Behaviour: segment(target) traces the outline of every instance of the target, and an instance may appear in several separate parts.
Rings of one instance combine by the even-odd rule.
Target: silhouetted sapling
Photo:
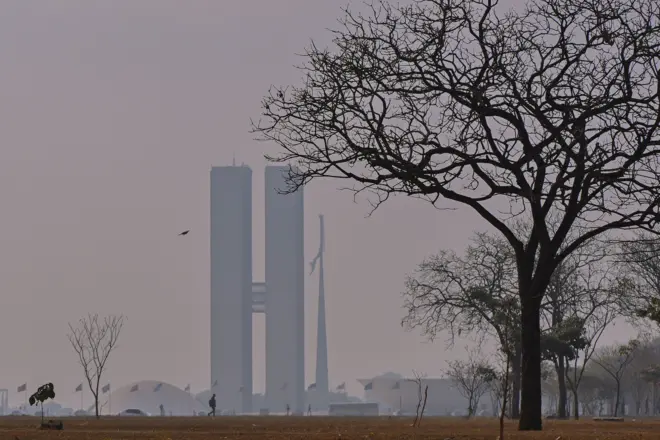
[[[43,402],[48,399],[54,399],[55,395],[54,389],[54,385],[50,382],[39,387],[37,391],[29,397],[30,406],[35,405],[38,401],[41,405],[41,410],[42,424],[43,422],[44,415],[43,408]]]

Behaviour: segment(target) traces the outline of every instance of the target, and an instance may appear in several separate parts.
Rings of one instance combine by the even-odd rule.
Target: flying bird
[[[183,236],[187,235],[190,231],[191,230],[186,230],[177,235],[179,236]]]

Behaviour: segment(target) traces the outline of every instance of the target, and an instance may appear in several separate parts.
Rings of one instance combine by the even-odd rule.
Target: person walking
[[[211,410],[208,414],[208,416],[212,416],[211,415],[215,416],[216,414],[216,401],[215,394],[213,394],[208,403]]]

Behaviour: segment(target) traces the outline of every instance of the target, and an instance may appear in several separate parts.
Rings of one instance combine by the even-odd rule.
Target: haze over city
[[[271,84],[297,83],[301,73],[293,68],[311,37],[323,43],[329,37],[325,28],[334,27],[344,2],[315,0],[185,0],[66,1],[42,2],[36,9],[23,0],[6,0],[0,18],[0,51],[5,59],[0,84],[0,132],[3,138],[0,180],[2,211],[0,278],[3,306],[0,310],[1,387],[9,388],[12,404],[24,398],[15,392],[17,384],[57,383],[59,401],[77,405],[78,397],[73,391],[83,377],[66,335],[68,326],[89,312],[126,314],[127,320],[104,380],[121,385],[145,378],[201,390],[209,387],[209,169],[216,166],[245,163],[253,168],[253,232],[254,280],[263,279],[264,230],[263,209],[263,155],[276,146],[254,141],[249,122],[260,114],[260,100]],[[326,298],[330,385],[346,382],[349,393],[362,391],[355,379],[390,371],[410,374],[413,370],[440,377],[448,360],[463,356],[463,342],[450,352],[442,339],[431,345],[417,332],[405,332],[399,323],[403,315],[401,293],[405,277],[425,257],[443,248],[462,250],[474,230],[488,230],[485,222],[468,210],[445,203],[442,211],[416,199],[394,198],[370,215],[370,205],[330,181],[315,181],[305,189],[305,261],[311,261],[318,247],[318,213],[324,214],[326,231]],[[306,381],[314,381],[317,285],[315,275],[306,277]],[[254,392],[264,390],[264,316],[255,315]],[[600,342],[625,341],[635,333],[618,325]],[[176,235],[187,228],[192,232],[183,238]]]

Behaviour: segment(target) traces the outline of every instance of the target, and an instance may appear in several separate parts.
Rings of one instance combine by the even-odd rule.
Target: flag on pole
[[[321,257],[322,251],[322,249],[320,248],[317,254],[310,263],[311,268],[310,273],[310,275],[315,271],[316,265],[318,261]]]
[[[163,384],[164,383],[161,383],[157,384],[153,390],[155,392],[157,392],[162,388]]]
[[[135,386],[134,384],[130,390],[130,392],[134,392],[138,391],[138,384],[135,384]]]
[[[370,390],[372,390],[373,386],[373,383],[371,382],[367,384],[364,388],[365,391]]]
[[[184,391],[189,392],[190,392],[191,388],[190,384],[189,384],[185,387]]]
[[[244,390],[244,386],[241,386],[239,389],[239,393],[242,393]]]
[[[110,389],[110,385],[109,383],[107,384],[106,385],[102,387],[102,392],[103,394],[107,393]]]
[[[400,389],[400,384],[398,380],[393,386],[392,389]]]
[[[319,247],[319,249],[316,255],[310,263],[311,268],[310,273],[310,275],[314,272],[318,261],[321,257],[324,251],[324,240],[323,221],[323,217],[322,213],[319,217],[321,224],[321,239]]]
[[[218,385],[218,381],[216,379],[213,383],[212,388],[217,386]]]
[[[307,389],[310,390],[315,390],[317,386],[316,387],[316,383],[313,383],[309,385]]]
[[[82,383],[75,388],[75,392],[82,392],[83,388],[83,384]]]
[[[336,387],[337,392],[338,391],[342,391],[346,389],[346,385],[345,382],[342,382],[341,384]]]
[[[17,392],[25,392],[27,389],[27,384],[25,383],[17,387]]]
[[[281,390],[286,390],[288,384],[285,382],[281,388]]]

